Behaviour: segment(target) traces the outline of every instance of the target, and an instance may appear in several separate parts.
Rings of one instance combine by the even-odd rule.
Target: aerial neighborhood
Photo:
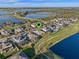
[[[28,18],[26,17],[25,19],[25,15],[29,14],[27,13],[29,12],[17,12],[19,11],[8,14],[7,16],[5,15],[3,16],[8,17],[8,15],[11,17],[12,17],[13,20],[16,20],[14,22],[11,20],[7,22],[8,21],[6,21],[2,23],[0,23],[0,54],[2,59],[32,59],[33,56],[32,56],[31,52],[30,52],[26,52],[29,50],[32,51],[33,50],[33,52],[33,53],[37,53],[35,52],[37,51],[41,54],[40,50],[41,51],[43,52],[44,50],[47,51],[43,46],[45,46],[45,45],[44,43],[46,43],[47,40],[44,39],[46,39],[50,40],[47,38],[49,38],[48,35],[52,33],[53,33],[53,34],[58,32],[64,28],[65,27],[72,26],[74,23],[79,22],[79,21],[78,17],[74,16],[68,17],[62,17],[64,16],[51,18],[48,17],[48,20],[45,20],[46,18],[45,19],[40,17],[41,18]],[[46,54],[44,55],[42,52],[43,56],[44,56],[48,55],[47,56],[49,59],[49,55]],[[48,41],[47,44],[51,43],[49,44],[53,44]],[[33,49],[34,47],[36,49],[38,50],[35,50],[34,51]],[[33,48],[31,50],[28,48]],[[32,54],[35,56],[36,56],[38,55]],[[30,57],[29,53],[31,54],[31,55]],[[28,16],[31,17],[33,16]],[[30,13],[32,13],[31,11]],[[46,13],[45,11],[44,13]],[[2,19],[1,17],[0,19]],[[43,39],[44,41],[43,43]],[[37,48],[36,47],[37,45]],[[39,47],[41,48],[38,48]],[[52,59],[52,56],[51,57]]]
[[[13,44],[8,41],[14,42],[18,44],[23,44],[28,41],[29,42],[34,38],[41,36],[43,33],[50,32],[55,32],[62,28],[62,27],[73,24],[73,22],[75,22],[79,20],[76,18],[70,17],[72,18],[55,18],[57,19],[53,22],[46,25],[48,26],[43,26],[40,30],[36,30],[35,26],[31,24],[31,27],[32,27],[34,27],[32,28],[34,29],[31,28],[31,30],[28,26],[29,30],[30,29],[29,31],[25,31],[24,28],[26,28],[26,25],[23,29],[23,27],[16,28],[11,30],[0,29],[0,35],[2,35],[6,37],[7,36],[8,36],[10,37],[8,37],[4,40],[1,40],[5,38],[1,38],[0,43],[0,50],[3,52],[7,52],[15,48],[16,48],[16,47],[12,45]],[[8,23],[6,23],[5,26],[12,26],[13,24],[8,25],[10,24]],[[16,35],[18,34],[14,34],[10,36],[9,36],[12,32],[13,33],[17,33],[16,32],[20,34]],[[4,26],[3,24],[2,28]],[[63,21],[63,19],[64,19],[64,20]],[[32,39],[32,37],[33,37],[33,38]]]

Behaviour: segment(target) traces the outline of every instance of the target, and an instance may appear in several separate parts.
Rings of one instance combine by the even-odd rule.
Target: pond
[[[11,12],[5,11],[1,11],[0,9],[0,15],[11,14]]]
[[[28,14],[24,17],[27,18],[43,18],[47,17],[52,13],[48,12],[38,12],[33,14]]]
[[[38,11],[40,10],[36,10],[28,9],[22,9],[14,11],[17,12],[33,12]]]
[[[34,9],[21,9],[19,10],[14,11],[17,12],[28,12],[27,16],[26,14],[25,17],[26,18],[41,18],[50,17],[48,16],[52,14],[54,16],[57,14],[54,12],[41,12],[41,10],[39,9],[35,10],[37,9],[32,10]],[[31,12],[35,12],[36,13],[31,13]]]
[[[79,33],[75,33],[77,34],[74,34],[64,39],[51,47],[49,49],[56,54],[60,56],[64,59],[79,59]]]
[[[8,22],[9,21],[14,22],[18,24],[22,22],[24,22],[18,18],[17,18],[10,16],[0,16],[0,24],[5,23],[3,22]]]

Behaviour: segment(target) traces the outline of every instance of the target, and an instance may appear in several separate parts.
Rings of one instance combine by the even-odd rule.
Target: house
[[[6,22],[2,25],[5,26],[13,26],[13,23],[11,22]]]
[[[49,31],[53,31],[52,32],[56,30],[56,26],[55,25],[51,25],[47,27],[51,30]]]
[[[9,30],[2,30],[1,33],[1,35],[5,35],[5,36],[9,35]]]
[[[16,28],[15,30],[15,34],[16,33],[23,31],[23,28]]]
[[[0,29],[0,35],[5,35],[6,36],[12,33],[14,33],[13,29],[10,30]]]
[[[32,42],[33,39],[37,39],[40,38],[38,39],[42,38],[42,35],[44,32],[40,30],[41,31],[35,30],[30,33],[32,34],[28,36],[32,38],[30,38]]]
[[[8,43],[10,42],[5,41],[4,42],[0,42],[0,50],[3,52],[7,52],[12,50],[13,48],[12,44]]]
[[[42,31],[47,32],[50,30],[49,28],[45,27],[41,29]]]
[[[22,26],[22,29],[25,30],[26,28],[26,26]]]
[[[0,35],[2,35],[1,32],[5,31],[3,30],[5,29],[0,29]]]
[[[77,20],[79,19],[72,17],[68,19],[72,22],[78,21]]]
[[[34,34],[30,32],[29,31],[28,36],[31,41],[34,41],[36,37],[39,37],[35,35]]]
[[[34,28],[36,27],[35,24],[31,24],[31,27]]]
[[[64,25],[69,25],[71,22],[69,20],[65,20],[64,23]]]
[[[20,33],[17,37],[16,35],[12,36],[11,35],[11,39],[14,43],[15,42],[19,44],[27,42],[29,39],[28,35],[27,34],[29,33],[24,32]]]
[[[43,32],[42,31],[34,30],[36,31],[32,31],[32,33],[38,36],[42,35]]]

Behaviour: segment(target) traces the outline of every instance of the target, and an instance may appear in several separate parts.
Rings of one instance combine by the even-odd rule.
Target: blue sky
[[[79,0],[0,0],[0,7],[79,7]]]

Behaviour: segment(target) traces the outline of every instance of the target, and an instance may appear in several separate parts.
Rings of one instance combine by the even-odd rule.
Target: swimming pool
[[[74,34],[64,39],[51,47],[49,49],[55,53],[56,54],[64,58],[65,59],[79,59],[79,33],[75,33],[77,34]]]

